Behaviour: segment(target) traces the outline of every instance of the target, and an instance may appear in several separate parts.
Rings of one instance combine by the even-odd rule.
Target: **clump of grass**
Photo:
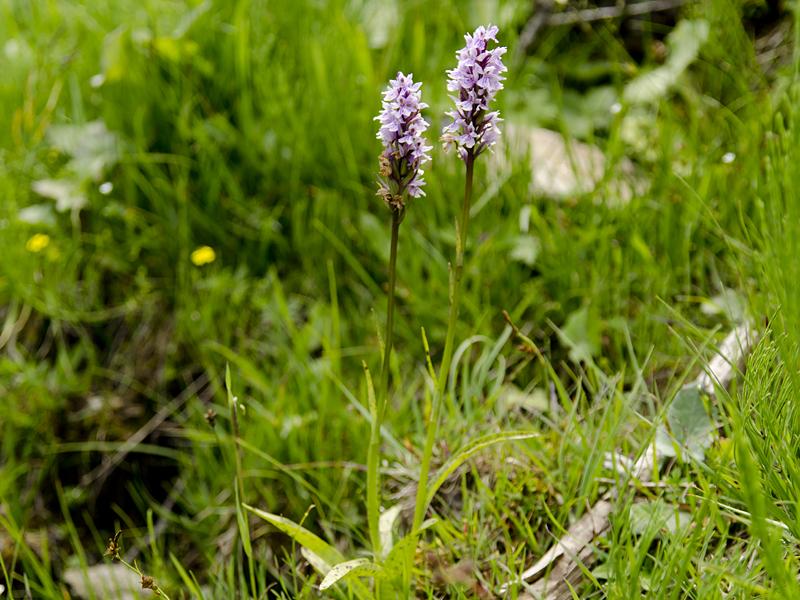
[[[429,147],[422,136],[428,124],[420,117],[421,110],[427,106],[419,101],[419,84],[400,72],[384,94],[383,111],[377,118],[381,123],[379,137],[384,143],[381,164],[379,193],[391,213],[388,302],[380,387],[376,396],[370,374],[364,364],[371,426],[367,462],[366,503],[369,535],[374,560],[356,559],[335,564],[325,563],[321,590],[362,575],[374,578],[374,593],[380,597],[382,580],[388,580],[390,585],[403,572],[405,585],[409,585],[417,537],[426,527],[423,519],[435,493],[462,463],[483,449],[499,442],[531,437],[530,433],[502,433],[479,437],[454,455],[430,485],[428,481],[433,445],[438,427],[439,412],[450,370],[460,303],[460,293],[469,218],[473,192],[474,166],[476,158],[494,145],[499,134],[499,114],[488,109],[498,89],[502,89],[504,47],[489,49],[489,41],[496,41],[497,27],[478,27],[474,34],[465,36],[468,45],[458,53],[459,64],[450,74],[449,89],[456,94],[456,110],[451,113],[453,122],[444,129],[445,144],[455,146],[466,172],[463,204],[456,230],[456,256],[450,279],[450,304],[444,350],[433,401],[426,424],[426,441],[421,460],[414,514],[410,533],[396,543],[392,538],[392,527],[398,511],[390,510],[380,515],[381,480],[379,470],[382,425],[390,389],[389,373],[394,327],[395,290],[399,228],[406,211],[407,196],[422,197],[422,165],[429,161]],[[321,549],[329,556],[335,556],[322,541],[299,525],[281,521],[276,516],[262,511],[256,513],[291,536],[310,552]]]
[[[394,243],[372,201],[375,92],[396,66],[413,67],[437,116],[448,104],[442,80],[456,32],[473,17],[470,3],[396,3],[380,20],[370,13],[380,3],[298,2],[203,4],[188,12],[178,4],[123,1],[111,6],[57,0],[44,7],[15,7],[0,15],[0,60],[6,77],[0,91],[0,371],[0,563],[6,592],[62,598],[58,575],[64,560],[97,561],[118,520],[134,528],[153,509],[164,528],[141,558],[167,591],[180,586],[194,595],[315,597],[324,570],[352,558],[349,594],[372,596],[359,577],[376,577],[374,555],[399,547],[388,567],[404,576],[381,584],[388,595],[413,579],[420,594],[466,596],[498,589],[545,552],[613,477],[601,464],[606,450],[637,454],[676,388],[700,362],[688,338],[701,346],[733,322],[730,299],[746,297],[755,314],[770,317],[770,332],[714,418],[722,433],[703,463],[678,464],[663,481],[621,498],[611,532],[597,546],[599,569],[584,576],[582,592],[622,597],[792,594],[795,554],[792,423],[791,395],[796,387],[795,206],[796,125],[793,65],[764,77],[743,19],[744,8],[720,1],[683,9],[682,46],[666,36],[672,27],[640,19],[641,31],[621,35],[613,21],[543,29],[529,55],[519,52],[500,102],[509,122],[555,128],[605,150],[608,174],[593,191],[556,200],[531,193],[529,162],[514,154],[501,177],[481,158],[468,213],[455,209],[467,165],[442,159],[426,175],[428,196],[406,215],[393,289],[393,336],[384,335],[376,408],[386,379],[394,384],[377,428],[360,367],[381,361],[371,319],[354,318],[383,303],[384,277]],[[621,99],[630,80],[648,75],[651,62],[681,62],[691,48],[695,59],[660,97],[634,106]],[[640,528],[627,509],[644,496],[692,513],[689,529]],[[612,176],[623,157],[631,158],[649,184],[625,203],[616,202]],[[505,43],[514,50],[527,21],[527,3],[497,2]],[[531,427],[541,434],[506,451],[486,448],[480,434]],[[87,203],[61,212],[39,181],[59,180]],[[76,173],[75,150],[95,152],[104,169],[99,180]],[[80,479],[111,455],[115,478],[83,490]],[[228,362],[246,413],[231,417],[222,364]],[[523,353],[510,348],[501,309],[529,341]],[[164,407],[162,423],[132,449],[126,441]],[[428,485],[414,486],[431,432]],[[461,244],[459,301],[448,303]],[[304,539],[314,549],[298,554],[284,534]],[[430,369],[420,348],[420,324],[430,342]]]

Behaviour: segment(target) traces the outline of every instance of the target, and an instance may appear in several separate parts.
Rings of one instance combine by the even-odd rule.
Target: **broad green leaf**
[[[317,572],[324,576],[331,570],[332,566],[316,554],[307,548],[301,546],[300,550],[301,554]]]
[[[713,443],[715,427],[706,410],[699,388],[695,385],[687,385],[678,392],[667,410],[667,423],[669,427],[669,431],[662,425],[658,428],[656,440],[659,453],[666,456],[675,456],[675,446],[682,448],[692,457],[702,461],[704,457],[704,451]]]
[[[599,580],[608,580],[612,573],[612,571],[608,563],[603,563],[595,567],[591,572],[593,577]]]
[[[328,565],[336,565],[345,561],[344,556],[335,548],[320,538],[315,534],[287,518],[261,510],[243,503],[244,508],[250,511],[257,516],[268,522],[281,531],[289,536],[299,544],[312,552]]]
[[[378,577],[383,574],[383,568],[367,559],[364,558],[347,561],[334,565],[326,575],[320,585],[320,590],[325,590],[331,587],[338,582],[353,577],[369,576]]]
[[[538,432],[532,431],[514,431],[510,432],[502,432],[483,436],[474,440],[453,455],[441,468],[436,478],[430,485],[427,491],[426,506],[430,504],[438,490],[447,480],[455,470],[470,458],[484,449],[493,445],[511,441],[529,439],[538,435]]]
[[[659,535],[664,532],[675,533],[681,531],[691,523],[692,518],[690,514],[660,499],[659,499],[649,502],[636,503],[631,506],[629,515],[631,531],[637,535],[642,535],[649,531],[653,531]]]
[[[577,363],[588,361],[600,353],[601,345],[601,322],[595,313],[587,306],[583,306],[569,315],[563,327],[560,332],[560,336],[564,342],[570,349],[569,355],[571,360]]]
[[[667,38],[666,43],[669,49],[669,55],[665,64],[634,79],[626,86],[623,96],[627,102],[644,104],[659,101],[677,81],[680,76],[697,57],[702,46],[706,42],[709,32],[708,22],[701,20],[682,20],[675,28]]]

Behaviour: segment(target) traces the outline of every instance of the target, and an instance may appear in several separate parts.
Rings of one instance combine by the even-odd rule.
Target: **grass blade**
[[[486,448],[499,443],[528,439],[538,436],[538,432],[532,431],[514,431],[510,432],[503,432],[491,434],[479,437],[457,452],[444,464],[436,478],[430,485],[427,490],[426,503],[426,507],[429,506],[439,488],[443,485],[456,469],[473,456]]]

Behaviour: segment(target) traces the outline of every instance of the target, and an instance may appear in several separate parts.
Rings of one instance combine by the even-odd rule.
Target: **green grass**
[[[528,157],[508,154],[500,167],[478,160],[454,357],[432,462],[434,476],[459,450],[484,435],[534,429],[537,436],[486,448],[455,469],[434,498],[427,516],[436,518],[411,551],[417,597],[475,597],[479,588],[494,591],[534,563],[609,486],[603,455],[614,450],[634,457],[648,445],[682,383],[692,380],[741,313],[709,308],[723,293],[745,307],[761,336],[740,378],[709,409],[719,427],[703,461],[675,461],[662,471],[658,485],[623,492],[576,597],[732,598],[793,597],[798,584],[798,360],[800,356],[800,297],[798,290],[800,131],[795,57],[765,73],[759,65],[751,26],[764,9],[721,0],[683,8],[682,18],[707,20],[708,39],[665,95],[609,110],[633,79],[658,65],[658,44],[673,28],[643,19],[641,32],[619,31],[613,22],[543,30],[528,56],[516,53],[529,2],[170,1],[95,3],[10,1],[0,6],[0,531],[0,584],[20,597],[63,598],[63,569],[102,562],[107,539],[121,528],[123,550],[172,597],[319,597],[321,577],[286,534],[240,504],[301,523],[345,559],[370,558],[365,485],[370,423],[363,361],[376,379],[380,366],[391,217],[374,194],[378,150],[374,120],[384,83],[400,69],[420,80],[434,133],[448,104],[444,76],[465,33],[481,22],[496,22],[509,49],[509,77],[498,103],[508,126],[543,126],[600,146],[608,158],[607,176],[593,192],[556,199],[531,193]],[[433,389],[421,329],[438,370],[448,321],[448,273],[464,182],[461,163],[435,148],[426,197],[412,202],[400,232],[391,400],[383,427],[382,505],[402,507],[395,533],[409,530]],[[665,527],[630,518],[633,504],[644,498],[687,513],[685,527]],[[33,190],[36,181],[61,179],[86,199],[83,208],[63,211]],[[633,160],[646,185],[627,202],[618,202],[615,181],[624,157]],[[331,588],[335,597],[369,597],[370,579]],[[520,350],[502,311],[538,346],[539,357]],[[216,260],[197,268],[189,254],[203,244],[214,248]],[[692,44],[669,38],[671,55]],[[47,245],[34,253],[34,235],[47,234]],[[239,444],[229,415],[237,405]]]

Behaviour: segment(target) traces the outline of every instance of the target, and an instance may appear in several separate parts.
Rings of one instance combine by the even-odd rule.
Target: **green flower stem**
[[[379,405],[381,421],[389,395],[390,358],[393,342],[393,337],[395,302],[396,268],[397,249],[400,223],[402,216],[399,211],[393,209],[392,214],[391,238],[389,268],[387,319],[386,321],[384,354],[382,366],[381,391],[384,401]]]
[[[379,528],[380,506],[380,493],[381,485],[379,468],[380,454],[380,431],[389,395],[389,384],[390,362],[393,339],[395,300],[396,272],[396,264],[399,229],[402,214],[401,210],[393,209],[392,215],[387,316],[384,343],[384,354],[376,410],[373,416],[368,450],[367,471],[367,512],[370,538],[376,562],[380,560],[382,554]]]
[[[455,265],[450,272],[450,301],[446,339],[435,392],[431,406],[427,426],[427,435],[420,470],[412,530],[417,530],[422,524],[427,508],[426,502],[427,488],[432,452],[438,429],[438,416],[445,393],[452,358],[456,324],[458,320],[460,297],[460,287],[463,270],[464,255],[473,187],[474,157],[470,151],[465,159],[466,169],[465,189],[462,209],[456,232],[456,252]]]
[[[232,439],[235,464],[235,473],[234,484],[236,488],[235,496],[236,500],[237,522],[242,543],[242,547],[245,551],[248,568],[250,586],[253,594],[257,593],[255,577],[255,567],[252,555],[249,529],[246,525],[246,520],[241,522],[240,517],[243,510],[244,497],[243,470],[241,452],[239,445],[240,435],[237,400],[232,393],[230,366],[226,364],[225,381],[231,420],[233,440]]]
[[[129,570],[133,572],[142,578],[142,587],[145,589],[144,585],[146,576],[136,564],[134,560],[133,566],[120,557],[118,556],[114,558]],[[152,590],[154,596],[161,598],[163,600],[170,600],[169,596],[150,578],[150,583],[151,587],[146,588]]]

